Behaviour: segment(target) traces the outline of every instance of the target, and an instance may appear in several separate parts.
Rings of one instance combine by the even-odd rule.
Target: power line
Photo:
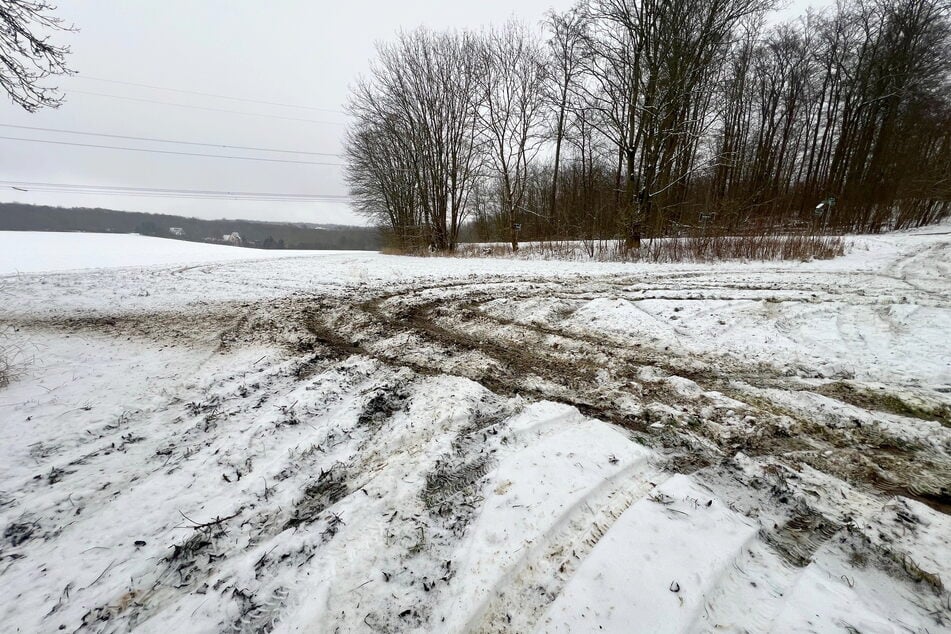
[[[267,114],[246,112],[227,109],[200,106],[148,99],[94,92],[75,89],[71,89],[70,92],[75,93],[117,99],[130,101],[164,105],[184,108],[216,112],[229,113],[248,116],[268,118],[311,123],[344,126],[347,124],[341,122],[308,119]]]
[[[173,192],[206,193],[214,194],[221,193],[242,193],[257,194],[261,192],[237,192],[231,191],[196,189],[134,187],[106,185],[95,185],[56,183],[21,181],[10,181],[0,180],[0,185],[46,186],[53,187],[57,186],[81,188],[89,188],[128,191]],[[309,194],[287,193],[267,193],[263,195],[294,197],[307,197],[320,196],[342,198],[349,198],[343,194]]]
[[[13,188],[28,193],[48,193],[74,195],[111,196],[164,199],[226,200],[253,202],[298,203],[323,203],[346,202],[346,200],[340,199],[310,198],[275,198],[264,196],[244,196],[224,194],[215,196],[183,194],[153,194],[145,192],[116,192],[85,190],[74,190],[62,188],[32,188],[28,189]]]
[[[298,164],[332,166],[343,166],[345,163],[333,162],[320,162],[258,157],[249,157],[185,152],[145,148],[139,148],[79,143],[55,140],[35,139],[16,137],[0,136],[0,139],[29,142],[62,145],[91,148],[119,150],[172,155],[239,160],[266,162]]]
[[[299,105],[236,97],[211,93],[181,89],[164,87],[133,82],[101,78],[85,75],[79,75],[78,78],[89,80],[114,84],[133,86],[179,93],[203,96],[242,102],[291,108],[343,114],[348,114],[342,110]]]
[[[117,191],[86,189],[75,189],[60,187],[14,187],[10,188],[25,193],[84,194],[82,195],[163,198],[190,198],[204,200],[218,200],[222,199],[235,200],[282,202],[296,202],[300,203],[317,202],[328,202],[343,203],[348,201],[344,198],[324,197],[319,196],[309,197],[288,197],[260,195],[250,195],[224,192],[217,195],[181,193],[152,193],[145,191]]]
[[[341,157],[340,153],[326,153],[295,150],[290,150],[234,145],[217,144],[164,139],[148,137],[142,137],[90,132],[8,124],[0,123],[0,127],[5,127],[26,130],[62,133],[69,134],[131,140],[199,146],[256,151],[299,154],[307,155]]]
[[[161,195],[135,192],[129,193],[114,193],[80,190],[34,188],[36,189],[25,190],[29,193],[51,193],[64,195],[85,195],[113,197],[117,196],[126,197],[162,199],[179,199],[212,200],[220,201],[224,200],[254,202],[283,203],[315,203],[340,202],[335,200],[315,199],[291,199],[260,197],[234,196],[229,195],[213,196],[199,196],[184,194],[171,194]]]
[[[348,196],[340,194],[314,194],[250,192],[242,191],[166,188],[131,187],[125,186],[98,185],[20,181],[0,181],[0,185],[31,187],[35,186],[98,189],[125,192],[130,191],[153,192],[165,192],[199,194],[213,194],[264,195],[278,197],[294,197],[311,198],[315,197],[348,198]]]
[[[191,198],[210,199],[261,200],[295,202],[345,202],[350,198],[346,195],[328,194],[312,194],[238,191],[135,187],[36,182],[10,181],[0,181],[0,187],[8,187],[19,191],[30,192],[76,193],[83,194],[130,196]]]

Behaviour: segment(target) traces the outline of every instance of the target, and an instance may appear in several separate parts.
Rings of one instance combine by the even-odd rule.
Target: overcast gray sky
[[[342,112],[350,83],[368,68],[375,41],[388,38],[400,27],[474,27],[516,16],[536,23],[548,8],[566,9],[574,0],[487,0],[451,2],[424,0],[377,1],[229,0],[154,0],[141,2],[60,0],[58,13],[80,31],[59,36],[73,47],[70,64],[78,75],[56,80],[68,98],[61,108],[28,114],[3,98],[0,104],[0,124],[115,135],[334,154],[340,152],[346,117]],[[0,138],[0,181],[151,188],[265,192],[338,196],[347,194],[341,166],[234,160],[39,143]],[[0,186],[0,200],[71,206],[98,206],[116,209],[173,213],[208,218],[240,218],[312,222],[363,223],[341,202],[273,202],[156,198],[22,191]],[[197,153],[264,157],[289,161],[340,163],[340,157],[209,148],[0,126],[0,136]],[[108,80],[302,106],[310,109],[246,102],[103,81]],[[798,13],[808,2],[799,0],[787,12]]]

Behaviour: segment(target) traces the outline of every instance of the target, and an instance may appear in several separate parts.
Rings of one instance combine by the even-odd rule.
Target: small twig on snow
[[[83,590],[87,589],[92,586],[99,582],[111,568],[116,562],[114,559],[102,572],[95,580],[83,588],[81,589]]]
[[[200,523],[190,518],[179,510],[179,512],[183,518],[194,525],[190,527],[196,530],[204,528],[208,528],[220,524],[225,521],[232,519],[238,515],[240,511],[236,512],[230,516],[222,517],[216,517],[216,519],[209,522]]]

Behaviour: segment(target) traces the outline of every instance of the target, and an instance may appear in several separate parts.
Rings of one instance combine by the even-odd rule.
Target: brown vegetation
[[[627,249],[622,242],[615,240],[587,241],[546,241],[522,243],[518,252],[520,256],[537,259],[662,262],[697,262],[723,260],[793,260],[830,259],[844,254],[845,244],[841,237],[809,235],[759,235],[733,236],[713,235],[708,237],[668,238],[643,243],[638,249]],[[513,251],[509,244],[460,244],[456,254],[463,257],[512,257]]]

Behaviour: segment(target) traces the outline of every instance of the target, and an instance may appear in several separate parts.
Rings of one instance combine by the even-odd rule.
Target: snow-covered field
[[[951,237],[946,226],[918,232],[852,239],[848,255],[824,262],[652,265],[398,257],[367,253],[276,254],[137,237],[0,233],[0,344],[15,363],[14,381],[0,389],[0,618],[4,631],[137,632],[436,632],[949,631],[951,618]]]
[[[186,262],[191,264],[209,262],[262,259],[312,254],[307,251],[272,251],[149,237],[133,234],[107,234],[64,232],[1,232],[3,249],[0,253],[0,275],[109,267],[168,265]]]

